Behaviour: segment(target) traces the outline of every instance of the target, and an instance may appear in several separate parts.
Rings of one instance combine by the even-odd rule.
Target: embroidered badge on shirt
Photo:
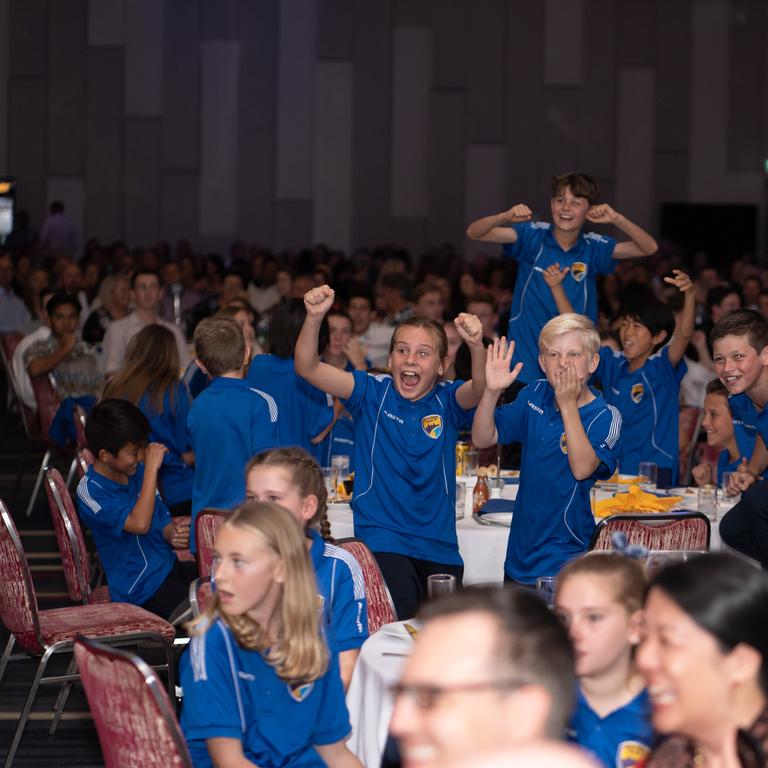
[[[303,683],[287,684],[287,688],[290,695],[295,701],[300,702],[304,701],[309,695],[313,689],[315,683],[311,682],[309,683]]]
[[[431,414],[433,415],[428,415],[422,418],[422,429],[427,436],[432,439],[438,439],[442,433],[443,427],[442,417],[438,414]]]
[[[588,271],[588,267],[586,263],[582,262],[574,262],[571,266],[571,274],[576,281],[579,282],[583,281]]]
[[[566,434],[564,432],[561,434],[560,443],[560,449],[562,453],[567,455],[568,451],[567,446]]]
[[[633,741],[624,741],[619,744],[616,755],[616,765],[622,768],[634,768],[642,763],[649,753],[649,748],[645,745],[639,742]]]
[[[643,398],[644,394],[644,388],[643,384],[638,382],[632,386],[630,396],[634,403],[639,404]]]

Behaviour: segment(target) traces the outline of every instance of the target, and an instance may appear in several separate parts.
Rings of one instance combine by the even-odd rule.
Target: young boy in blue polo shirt
[[[564,289],[574,311],[586,315],[595,323],[597,318],[596,275],[614,272],[616,260],[654,254],[658,248],[655,240],[640,227],[605,204],[597,204],[599,188],[595,178],[583,173],[569,173],[553,177],[551,182],[552,196],[550,205],[552,222],[531,222],[532,212],[528,205],[518,204],[504,212],[477,220],[468,226],[467,235],[472,240],[503,243],[503,255],[519,262],[509,322],[508,337],[516,343],[512,364],[524,362],[519,381],[529,383],[541,377],[536,342],[545,323],[559,313],[541,273],[552,264],[559,263],[567,272]],[[629,237],[629,241],[618,243],[610,237],[580,231],[587,221],[596,224],[612,224]]]
[[[251,457],[278,444],[276,426],[279,412],[273,398],[248,384],[244,379],[250,353],[239,325],[233,318],[213,317],[202,320],[195,329],[194,337],[197,365],[213,379],[208,387],[194,400],[188,416],[187,427],[196,461],[196,468],[192,493],[192,521],[190,549],[195,552],[194,525],[197,514],[205,508],[229,508],[243,501],[245,497],[244,469]]]
[[[571,313],[558,316],[544,325],[539,340],[539,362],[547,377],[525,387],[513,402],[496,410],[497,397],[515,381],[523,365],[519,362],[510,370],[515,344],[498,338],[488,350],[484,391],[476,411],[472,428],[472,441],[480,449],[498,443],[522,442],[521,476],[504,567],[506,580],[528,585],[535,584],[538,577],[556,575],[565,563],[586,551],[595,527],[590,502],[590,489],[596,480],[610,477],[616,465],[621,424],[620,412],[587,386],[587,381],[598,365],[599,336],[592,322],[584,316]]]
[[[112,601],[132,603],[167,618],[187,599],[189,583],[198,575],[195,563],[179,561],[173,550],[187,548],[190,528],[187,524],[175,524],[157,489],[157,476],[167,448],[159,443],[147,443],[150,425],[143,413],[131,401],[108,398],[94,406],[86,421],[86,437],[96,459],[78,485],[77,500],[79,516],[91,530],[107,579]]]

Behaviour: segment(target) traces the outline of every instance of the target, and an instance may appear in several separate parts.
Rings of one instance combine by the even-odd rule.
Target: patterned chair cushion
[[[228,510],[205,509],[197,517],[195,523],[195,540],[196,544],[198,569],[200,576],[208,576],[212,573],[213,553],[213,545],[219,528],[230,513]]]
[[[709,523],[704,517],[684,517],[674,520],[655,520],[650,516],[643,519],[617,519],[607,518],[601,528],[597,539],[591,549],[602,550],[612,549],[611,534],[620,531],[625,533],[629,544],[642,546],[650,550],[707,550],[709,538]]]

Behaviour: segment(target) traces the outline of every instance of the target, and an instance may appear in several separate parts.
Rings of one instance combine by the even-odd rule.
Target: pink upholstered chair
[[[358,562],[362,570],[364,579],[367,604],[369,634],[373,634],[383,625],[397,620],[394,604],[383,576],[373,555],[369,549],[361,540],[354,538],[339,539],[335,543],[352,554]]]
[[[189,592],[189,599],[193,615],[195,618],[204,613],[213,600],[214,594],[210,576],[196,578],[190,585]]]
[[[212,573],[213,553],[213,546],[217,532],[227,517],[231,514],[229,510],[217,509],[204,509],[197,516],[195,522],[195,532],[196,554],[199,576],[208,576]]]
[[[622,532],[626,534],[628,544],[642,546],[649,550],[708,550],[710,539],[710,520],[701,512],[687,512],[664,514],[637,514],[615,515],[605,518],[598,523],[589,546],[589,550],[605,550],[612,549],[611,535],[616,532]]]
[[[87,548],[81,525],[71,497],[62,477],[57,469],[47,467],[44,471],[46,493],[62,560],[69,599],[75,603],[89,604],[111,602],[108,586],[101,586],[91,590],[92,580]]]
[[[144,768],[165,768],[169,766],[191,768],[192,764],[173,706],[154,671],[140,658],[133,654],[109,648],[100,643],[79,636],[73,645],[77,666],[95,723],[106,768],[121,768],[128,765],[135,765]]]
[[[78,480],[82,478],[87,472],[89,467],[94,463],[95,458],[91,451],[87,448],[80,448],[82,449],[77,449],[75,458],[77,462],[76,470],[77,472]]]
[[[122,603],[112,603],[39,610],[30,572],[17,530],[10,513],[4,503],[0,500],[0,620],[11,633],[0,661],[0,683],[14,647],[17,643],[27,655],[39,658],[37,670],[22,710],[14,736],[5,759],[6,768],[11,766],[40,684],[62,683],[62,676],[44,677],[48,662],[53,653],[71,653],[75,637],[81,635],[98,638],[114,644],[150,644],[163,646],[166,653],[169,688],[173,691],[173,643],[175,630],[168,622],[136,606]],[[50,730],[52,736],[55,732],[66,702],[71,684],[70,680],[61,688]]]

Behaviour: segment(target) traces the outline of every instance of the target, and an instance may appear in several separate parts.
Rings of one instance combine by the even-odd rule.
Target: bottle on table
[[[477,481],[474,487],[473,494],[473,514],[477,514],[490,497],[490,491],[486,477],[486,471],[482,468],[478,470]]]

